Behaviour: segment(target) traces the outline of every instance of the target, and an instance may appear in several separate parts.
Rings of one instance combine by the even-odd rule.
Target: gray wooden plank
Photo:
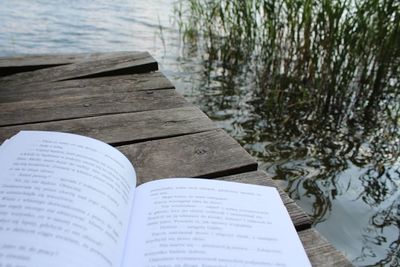
[[[49,82],[54,81],[82,78],[96,77],[116,75],[121,75],[137,73],[141,73],[158,70],[158,63],[153,59],[149,53],[144,52],[142,53],[132,53],[127,55],[125,54],[116,56],[112,54],[106,54],[99,56],[99,58],[95,60],[85,60],[70,64],[42,69],[34,71],[19,73],[0,78],[0,88],[13,87],[24,84],[33,83],[39,83],[45,81]]]
[[[116,76],[92,78],[87,79],[69,80],[49,83],[47,82],[35,84],[35,86],[27,85],[21,85],[13,87],[0,88],[0,103],[27,100],[37,100],[44,99],[48,100],[54,98],[69,96],[81,96],[94,94],[123,93],[127,93],[135,91],[152,90],[174,88],[173,84],[160,72],[157,71],[148,73]]]
[[[126,93],[121,93],[97,94],[81,96],[72,96],[56,98],[49,100],[45,99],[20,101],[16,102],[0,103],[0,126],[13,125],[37,122],[41,122],[57,120],[79,118],[102,115],[143,111],[150,110],[165,109],[189,106],[191,105],[173,89],[166,89],[164,90],[138,91]]]
[[[0,68],[15,67],[31,66],[40,65],[49,65],[66,64],[73,63],[78,61],[93,60],[101,59],[102,56],[117,56],[133,54],[139,54],[144,52],[136,51],[120,51],[116,52],[106,52],[84,53],[54,53],[32,54],[4,56],[0,57]]]
[[[344,255],[337,250],[320,234],[314,229],[308,229],[303,231],[298,232],[301,240],[308,256],[312,265],[312,266],[327,267],[348,267],[353,266],[350,261],[345,258]]]
[[[151,141],[118,147],[119,150],[128,157],[135,167],[138,179],[138,184],[152,180],[171,177],[205,177],[210,178],[243,172],[257,170],[257,163],[241,146],[224,131],[220,129],[201,133]]]
[[[107,54],[110,55],[117,56],[130,53],[136,53],[134,52],[107,52],[103,53],[81,53],[59,54],[47,54],[25,55],[2,57],[0,57],[0,77],[17,73],[21,72],[32,71],[45,68],[69,64],[84,60],[95,60],[102,56]]]
[[[157,110],[141,112],[108,115],[68,120],[39,123],[5,127],[0,127],[0,143],[14,135],[21,130],[35,130],[58,131],[79,134],[97,139],[110,144],[124,144],[142,141],[169,137],[186,134],[196,133],[216,129],[216,125],[202,112],[197,107],[186,107],[162,110]]]
[[[228,176],[218,177],[218,179],[236,182],[266,186],[269,186],[277,188],[279,192],[283,202],[285,205],[296,229],[298,231],[310,228],[312,223],[312,221],[310,217],[285,193],[271,177],[267,176],[264,172],[260,171],[255,171],[253,172],[249,172]]]

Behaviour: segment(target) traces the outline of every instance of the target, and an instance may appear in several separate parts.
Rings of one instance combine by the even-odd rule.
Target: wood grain
[[[119,147],[118,148],[133,164],[137,172],[138,184],[157,179],[173,177],[205,177],[209,178],[256,170],[257,168],[257,163],[239,144],[222,130],[215,130],[206,132],[182,136],[171,138],[151,141]]]
[[[0,103],[13,102],[17,101],[46,99],[47,100],[55,98],[73,96],[81,96],[97,94],[124,93],[128,93],[136,91],[168,89],[174,88],[171,82],[161,73],[157,71],[141,74],[126,75],[118,76],[71,80],[62,81],[49,83],[47,82],[37,84],[33,87],[30,85],[20,85],[13,87],[9,86],[5,88],[0,88]]]
[[[201,132],[216,129],[216,125],[202,112],[196,107],[189,106],[187,107],[140,112],[99,116],[84,118],[59,121],[52,121],[43,123],[25,124],[16,126],[0,127],[0,143],[14,135],[21,130],[37,130],[56,131],[73,133],[91,137],[113,145],[120,144],[125,144],[149,140]]]
[[[106,55],[109,56],[115,56],[126,55],[140,52],[109,52],[105,53],[84,53],[62,54],[45,54],[29,55],[6,57],[0,57],[0,77],[17,73],[22,72],[30,71],[73,63],[86,60],[95,60],[100,59]]]
[[[109,55],[104,55],[95,60],[86,60],[75,63],[49,68],[41,69],[34,71],[19,73],[0,78],[0,88],[14,87],[18,85],[46,82],[83,78],[119,75],[148,72],[158,70],[158,63],[146,52],[141,53],[134,53],[127,55],[121,55],[117,56]]]
[[[353,266],[350,261],[345,258],[344,255],[337,250],[320,234],[314,229],[307,229],[309,230],[300,231],[299,234],[300,239],[302,242],[310,261],[312,266],[327,267],[348,267]]]
[[[138,91],[127,93],[92,94],[83,96],[75,96],[63,97],[51,99],[29,100],[5,103],[0,103],[0,125],[7,126],[30,123],[79,118],[104,115],[152,110],[168,109],[187,106],[191,105],[173,89],[164,89],[166,90]]]

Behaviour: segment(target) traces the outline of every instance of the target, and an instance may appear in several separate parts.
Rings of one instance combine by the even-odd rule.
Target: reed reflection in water
[[[203,63],[200,77],[196,77],[198,91],[193,91],[193,99],[213,120],[217,121],[253,155],[257,157],[263,169],[275,179],[283,181],[289,194],[314,218],[316,226],[357,265],[382,266],[398,266],[400,255],[400,136],[399,132],[400,112],[400,2],[371,0],[363,1],[305,1],[284,0],[214,1],[192,0],[179,2],[175,9],[183,40],[187,47],[185,57],[201,57]]]

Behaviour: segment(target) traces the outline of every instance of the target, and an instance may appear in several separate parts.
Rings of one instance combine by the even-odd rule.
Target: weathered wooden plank
[[[141,53],[134,53],[127,55],[122,55],[116,56],[112,55],[105,55],[99,56],[101,59],[91,60],[85,60],[70,64],[37,70],[35,71],[19,73],[0,78],[0,88],[13,87],[24,84],[33,83],[39,83],[45,81],[49,82],[54,81],[83,78],[117,75],[121,75],[154,71],[158,69],[158,63],[146,52]]]
[[[0,126],[23,124],[25,123],[42,122],[56,120],[79,118],[102,115],[163,109],[182,107],[191,105],[173,89],[166,89],[164,90],[138,91],[127,93],[121,93],[101,94],[81,96],[74,96],[55,98],[48,101],[47,99],[22,101],[5,103],[0,104]]]
[[[36,54],[28,54],[24,55],[12,56],[0,57],[0,68],[15,67],[31,66],[42,65],[56,65],[73,63],[79,61],[91,60],[95,60],[100,59],[105,56],[117,56],[133,54],[139,54],[144,52],[134,51],[120,51],[118,52],[106,52],[84,53],[68,53],[56,54],[52,53]]]
[[[119,114],[92,117],[86,118],[31,124],[25,124],[16,126],[0,127],[0,143],[14,135],[21,130],[42,130],[68,132],[82,135],[92,137],[110,144],[124,144],[148,140],[202,132],[216,129],[216,125],[202,112],[197,107],[183,107],[171,109]]]
[[[96,60],[100,58],[105,55],[109,55],[118,56],[126,54],[131,54],[136,52],[109,52],[105,53],[84,53],[62,54],[49,54],[27,55],[20,56],[0,57],[0,77],[17,73],[21,72],[32,71],[45,68],[69,64],[84,60]]]
[[[138,179],[138,184],[152,180],[171,177],[206,177],[210,178],[243,172],[257,170],[257,163],[239,144],[222,130],[214,130],[201,133],[151,141],[118,147],[118,149],[128,157],[135,167]]]
[[[298,231],[310,228],[312,223],[311,219],[282,189],[277,185],[274,180],[261,171],[256,171],[252,172],[248,172],[229,176],[219,177],[218,179],[236,182],[266,186],[269,186],[277,188],[284,203],[293,222],[293,223]],[[269,203],[264,203],[267,205]]]
[[[348,267],[353,266],[350,261],[345,258],[343,254],[342,254],[337,250],[323,237],[314,229],[309,229],[298,232],[299,236],[302,242],[308,256],[312,265],[312,266],[327,267]]]
[[[74,80],[70,80],[48,83],[38,83],[33,87],[30,85],[21,85],[14,87],[0,88],[0,103],[10,102],[24,100],[37,100],[44,99],[48,100],[54,98],[69,96],[81,96],[94,94],[127,93],[135,91],[154,90],[174,88],[172,84],[162,73],[157,71],[158,72],[152,72],[140,74],[127,75],[95,78]]]

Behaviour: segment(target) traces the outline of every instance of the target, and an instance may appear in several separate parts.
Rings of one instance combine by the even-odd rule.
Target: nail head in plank
[[[136,170],[139,184],[152,180],[171,177],[213,177],[233,174],[257,169],[257,163],[238,143],[222,130],[214,130],[201,133],[151,141],[118,147],[120,151],[126,155],[132,162]]]

